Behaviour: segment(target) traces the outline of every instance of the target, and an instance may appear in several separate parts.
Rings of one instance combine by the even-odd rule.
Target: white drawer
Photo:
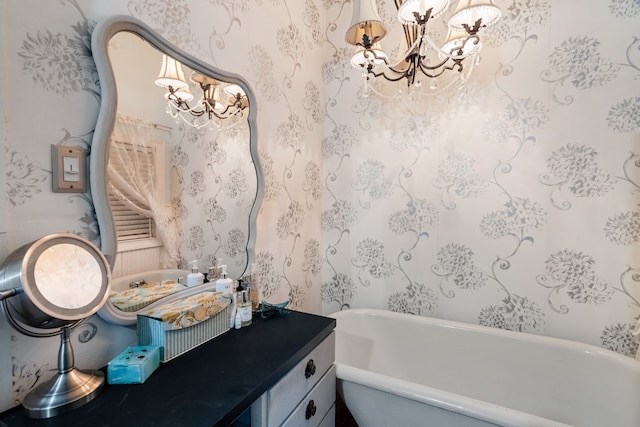
[[[300,362],[286,375],[267,392],[269,405],[268,414],[268,426],[279,426],[283,421],[287,417],[300,401],[301,398],[309,392],[328,369],[332,366],[335,359],[335,333],[333,332],[317,346]]]
[[[319,426],[320,427],[335,427],[336,423],[336,421],[335,404],[334,404],[324,418]]]
[[[331,366],[329,370],[297,407],[281,426],[284,427],[296,427],[300,426],[309,427],[318,427],[323,420],[334,406],[335,400],[336,385],[335,366]]]

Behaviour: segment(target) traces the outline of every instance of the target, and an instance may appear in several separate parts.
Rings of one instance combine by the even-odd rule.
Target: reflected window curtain
[[[178,264],[177,231],[176,221],[166,210],[164,204],[164,197],[157,183],[155,157],[150,125],[128,118],[117,116],[110,146],[110,159],[108,167],[108,179],[109,191],[131,210],[154,220],[156,227],[156,238],[161,242],[163,247],[161,264],[162,268],[176,268]],[[116,162],[120,167],[115,167]]]

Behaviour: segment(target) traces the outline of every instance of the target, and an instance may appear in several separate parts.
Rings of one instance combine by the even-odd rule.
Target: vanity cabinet
[[[20,406],[0,415],[0,427],[102,427],[125,426],[184,427],[221,427],[244,425],[244,416],[251,413],[251,425],[266,427],[278,426],[333,427],[335,422],[334,403],[335,399],[334,338],[335,319],[290,310],[286,316],[263,319],[255,316],[251,326],[237,330],[231,330],[160,366],[143,384],[106,385],[105,390],[92,401],[79,408],[46,420],[27,419]]]
[[[331,416],[334,411],[336,383],[335,368],[333,364],[335,359],[335,336],[333,332],[308,354],[292,369],[254,403],[251,409],[251,427],[272,427],[279,426],[288,427],[299,426],[316,427],[322,425],[328,427],[333,427],[335,423],[335,416]]]

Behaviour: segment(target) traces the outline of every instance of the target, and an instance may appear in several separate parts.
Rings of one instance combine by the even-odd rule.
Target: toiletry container
[[[226,265],[221,265],[221,278],[216,281],[216,292],[222,292],[226,296],[230,296],[232,292],[232,284],[233,280],[227,277]]]
[[[251,325],[252,321],[252,306],[250,296],[250,290],[244,290],[237,293],[237,311],[241,318],[241,326],[243,327]]]
[[[231,312],[229,322],[229,328],[233,328],[235,324],[235,320],[238,313],[237,308],[237,294],[233,293],[234,294],[231,294],[232,299],[231,304]]]
[[[190,261],[191,267],[191,273],[187,275],[186,286],[190,287],[204,284],[204,274],[200,273],[198,267],[197,260]]]
[[[223,265],[223,258],[216,258],[214,264],[214,265],[209,267],[210,271],[210,282],[214,282],[221,278],[221,265]]]
[[[238,313],[236,313],[235,320],[234,325],[235,323],[235,329],[240,329],[242,327],[240,314]]]
[[[208,269],[208,276],[207,274],[208,279],[210,282],[214,282],[219,278],[217,272],[217,267],[213,266],[209,266]]]
[[[257,310],[259,306],[259,292],[256,277],[257,277],[255,272],[256,268],[255,263],[251,263],[249,267],[249,271],[246,277],[245,286],[249,292],[250,296],[251,305],[253,310]]]

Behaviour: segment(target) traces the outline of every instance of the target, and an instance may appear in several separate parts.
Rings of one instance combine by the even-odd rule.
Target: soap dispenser
[[[191,287],[204,284],[204,274],[200,273],[198,267],[197,260],[190,261],[191,267],[191,273],[187,275],[186,283],[187,287]]]
[[[222,264],[221,269],[221,278],[216,281],[216,292],[222,292],[226,296],[231,296],[233,280],[227,277],[227,269],[226,271],[227,266]]]

